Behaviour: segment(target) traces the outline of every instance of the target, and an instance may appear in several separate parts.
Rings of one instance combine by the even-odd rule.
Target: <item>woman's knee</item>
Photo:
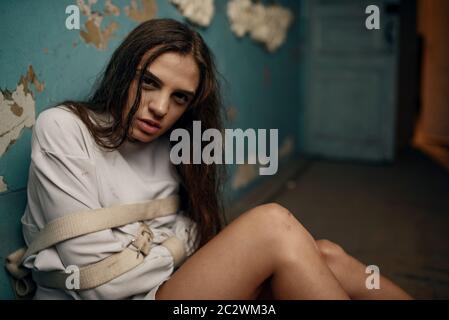
[[[274,244],[280,245],[284,251],[290,248],[294,250],[298,245],[311,244],[315,246],[315,241],[311,235],[288,209],[276,203],[270,203],[258,206],[247,212],[247,218],[251,220],[251,224],[256,227],[251,229],[259,231],[263,237]]]
[[[328,261],[333,262],[331,261],[336,261],[346,256],[346,252],[344,250],[341,246],[333,242],[326,239],[322,239],[316,241],[317,246],[322,256]]]
[[[247,218],[250,219],[252,224],[257,227],[266,234],[277,233],[278,231],[287,230],[293,227],[294,225],[299,223],[293,215],[288,209],[277,203],[270,203],[266,204],[260,205],[252,209],[247,212]]]

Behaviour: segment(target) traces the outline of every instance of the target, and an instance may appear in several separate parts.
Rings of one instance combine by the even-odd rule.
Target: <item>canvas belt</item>
[[[143,221],[173,214],[179,209],[179,197],[174,195],[169,197],[145,202],[112,206],[112,207],[81,211],[67,215],[49,222],[38,234],[28,248],[22,248],[9,255],[6,260],[6,268],[15,280],[15,290],[17,295],[23,296],[33,289],[33,284],[29,278],[30,270],[22,266],[23,261],[28,257],[63,241],[91,233],[107,229],[119,227],[130,223],[141,222],[138,232],[129,244],[121,252],[113,254],[98,262],[78,268],[79,272],[79,286],[72,290],[85,290],[95,288],[116,278],[141,264],[150,251],[153,238],[153,234],[149,228]],[[69,289],[67,281],[72,274],[61,271],[40,271],[32,270],[32,279],[41,286],[66,290]],[[161,245],[168,249],[173,258],[174,265],[178,266],[186,257],[183,242],[174,236],[165,240]]]

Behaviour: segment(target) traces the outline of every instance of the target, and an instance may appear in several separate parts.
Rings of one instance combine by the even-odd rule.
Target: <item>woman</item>
[[[175,127],[191,130],[194,119],[201,121],[202,129],[214,128],[221,129],[219,87],[212,55],[200,35],[182,23],[167,19],[157,19],[143,23],[133,30],[114,53],[92,96],[85,102],[67,101],[40,114],[33,131],[32,160],[29,177],[28,205],[22,221],[25,240],[30,245],[39,230],[51,221],[77,211],[108,207],[118,204],[165,198],[179,193],[182,200],[181,211],[144,222],[151,229],[153,245],[141,265],[95,288],[80,291],[55,289],[39,286],[34,298],[117,299],[127,298],[142,299],[374,299],[408,299],[408,294],[381,276],[379,291],[365,288],[365,266],[347,254],[338,245],[326,240],[315,241],[287,209],[273,203],[256,207],[244,213],[223,229],[220,199],[222,176],[221,168],[213,165],[171,165],[169,157],[170,143],[167,137]],[[39,271],[63,270],[68,266],[84,266],[93,264],[128,247],[139,229],[139,223],[135,222],[123,226],[91,233],[61,242],[27,258],[24,266]],[[162,243],[172,234],[182,240],[188,258],[179,268],[175,268],[174,259]]]

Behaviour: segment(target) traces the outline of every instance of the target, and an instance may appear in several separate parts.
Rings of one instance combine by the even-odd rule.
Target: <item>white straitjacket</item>
[[[78,211],[164,198],[179,193],[179,178],[169,158],[169,138],[161,137],[147,144],[126,142],[116,150],[107,152],[98,147],[89,131],[79,117],[62,105],[40,112],[32,131],[32,151],[27,193],[28,201],[22,220],[24,238],[27,245],[31,243],[39,229],[54,219]],[[169,237],[175,235],[184,242],[188,257],[196,250],[192,241],[196,232],[196,224],[180,211],[168,216],[145,221],[154,235],[152,248],[142,264],[115,279],[96,288],[77,292],[70,290],[51,289],[38,286],[34,299],[154,299],[158,287],[171,276],[174,270],[173,259],[168,250],[159,244]],[[83,266],[97,262],[124,249],[137,233],[139,226],[138,222],[117,228],[100,231],[65,241],[29,257],[24,264],[27,268],[45,271],[65,270],[67,266]]]

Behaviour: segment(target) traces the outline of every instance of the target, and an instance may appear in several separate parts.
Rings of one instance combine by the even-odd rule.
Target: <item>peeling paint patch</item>
[[[292,11],[278,4],[270,5],[265,5],[260,2],[254,3],[250,0],[229,0],[227,8],[227,14],[230,21],[232,31],[239,37],[243,37],[247,32],[253,40],[264,43],[269,52],[273,52],[279,48],[285,41],[286,35],[289,27],[293,21],[293,15]]]
[[[107,15],[111,15],[118,16],[120,15],[120,11],[119,7],[113,4],[112,1],[113,0],[105,0],[105,6],[104,13]]]
[[[98,15],[97,18],[89,19],[91,20],[86,21],[85,25],[86,31],[82,30],[80,32],[81,37],[87,44],[92,43],[97,49],[103,50],[107,48],[108,41],[113,34],[118,28],[118,24],[116,22],[112,22],[102,31],[100,26],[102,17]]]
[[[18,105],[14,102],[11,106],[10,108],[11,112],[17,116],[18,117],[20,117],[23,113],[23,108]]]
[[[96,3],[96,0],[88,0],[87,4],[82,0],[77,0],[78,7],[80,8],[81,13],[87,17],[87,20],[84,25],[85,30],[80,30],[80,35],[82,39],[85,43],[94,45],[97,49],[101,50],[105,50],[111,37],[115,36],[115,32],[118,28],[118,23],[114,21],[110,22],[103,30],[101,26],[103,19],[103,15],[99,12],[92,11],[92,5]]]
[[[39,81],[31,65],[30,64],[26,74],[21,76],[15,91],[11,92],[8,90],[0,90],[0,156],[2,156],[7,150],[18,138],[25,127],[31,128],[34,124],[35,120],[35,103],[33,95],[29,88],[31,83],[39,93],[45,89],[44,83]]]
[[[3,179],[5,178],[2,176],[0,176],[0,193],[3,192],[7,191],[8,189],[7,190],[7,185],[4,181]]]
[[[140,0],[140,5],[138,5],[136,0],[131,0],[130,6],[126,6],[124,9],[127,16],[131,19],[138,22],[143,22],[152,19],[156,16],[157,10],[157,5],[155,0]]]
[[[279,150],[279,156],[281,159],[287,157],[293,153],[295,142],[293,137],[291,136],[289,136],[285,138]]]
[[[226,108],[226,114],[227,118],[231,121],[235,121],[237,117],[237,108],[236,108],[233,106],[228,106],[230,107]]]
[[[24,88],[24,92],[26,93],[30,93],[29,89],[28,88],[28,84],[31,83],[33,84],[38,92],[42,92],[45,88],[45,84],[40,82],[39,82],[32,66],[30,65],[28,68],[27,74],[21,77],[18,84],[22,84]]]
[[[176,6],[183,16],[187,18],[191,22],[203,27],[209,26],[214,15],[215,9],[214,4],[214,0],[169,0]]]
[[[258,165],[254,164],[239,164],[237,170],[232,181],[232,188],[235,190],[243,187],[247,185],[253,181],[258,175]]]
[[[12,93],[8,90],[0,90],[0,156],[2,156],[7,150],[19,137],[22,131],[26,127],[31,128],[35,122],[35,101],[32,93],[29,88],[30,84],[34,86],[36,90],[40,92],[44,90],[44,83],[39,82],[31,65],[30,65],[26,74],[21,77],[16,88]]]

